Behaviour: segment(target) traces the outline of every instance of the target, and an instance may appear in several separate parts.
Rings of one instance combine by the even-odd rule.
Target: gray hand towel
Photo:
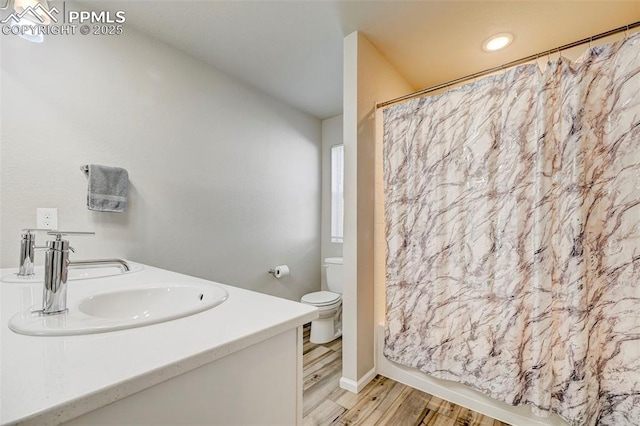
[[[127,169],[122,168],[91,164],[83,167],[83,169],[88,179],[88,183],[87,206],[89,210],[108,212],[124,212],[127,203],[128,187],[129,182]]]

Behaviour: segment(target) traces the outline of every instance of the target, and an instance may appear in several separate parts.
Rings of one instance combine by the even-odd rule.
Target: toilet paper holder
[[[286,265],[279,265],[272,268],[267,271],[267,272],[271,274],[276,278],[280,278],[289,275],[290,273],[289,267]]]

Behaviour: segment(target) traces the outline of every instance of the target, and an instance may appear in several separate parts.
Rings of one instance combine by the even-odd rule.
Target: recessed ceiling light
[[[513,42],[513,34],[509,33],[501,33],[490,37],[483,43],[483,50],[490,52],[490,51],[494,51],[502,49],[506,47]]]

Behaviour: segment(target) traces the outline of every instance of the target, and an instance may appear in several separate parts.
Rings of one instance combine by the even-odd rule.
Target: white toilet
[[[342,294],[344,281],[343,260],[341,257],[333,257],[324,259],[324,265],[326,268],[327,286],[330,291],[320,291],[307,294],[302,297],[301,302],[307,304],[317,307],[319,311],[319,318],[311,323],[310,342],[318,344],[327,343],[341,336],[342,334],[341,323],[342,315]]]

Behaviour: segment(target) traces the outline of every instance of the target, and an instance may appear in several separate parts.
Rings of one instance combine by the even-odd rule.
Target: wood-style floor
[[[304,330],[304,393],[303,404],[304,426],[344,425],[443,426],[508,426],[507,424],[414,389],[379,375],[357,395],[351,393],[340,388],[342,345],[341,339],[322,345],[316,345],[308,341],[310,329],[307,325]]]

